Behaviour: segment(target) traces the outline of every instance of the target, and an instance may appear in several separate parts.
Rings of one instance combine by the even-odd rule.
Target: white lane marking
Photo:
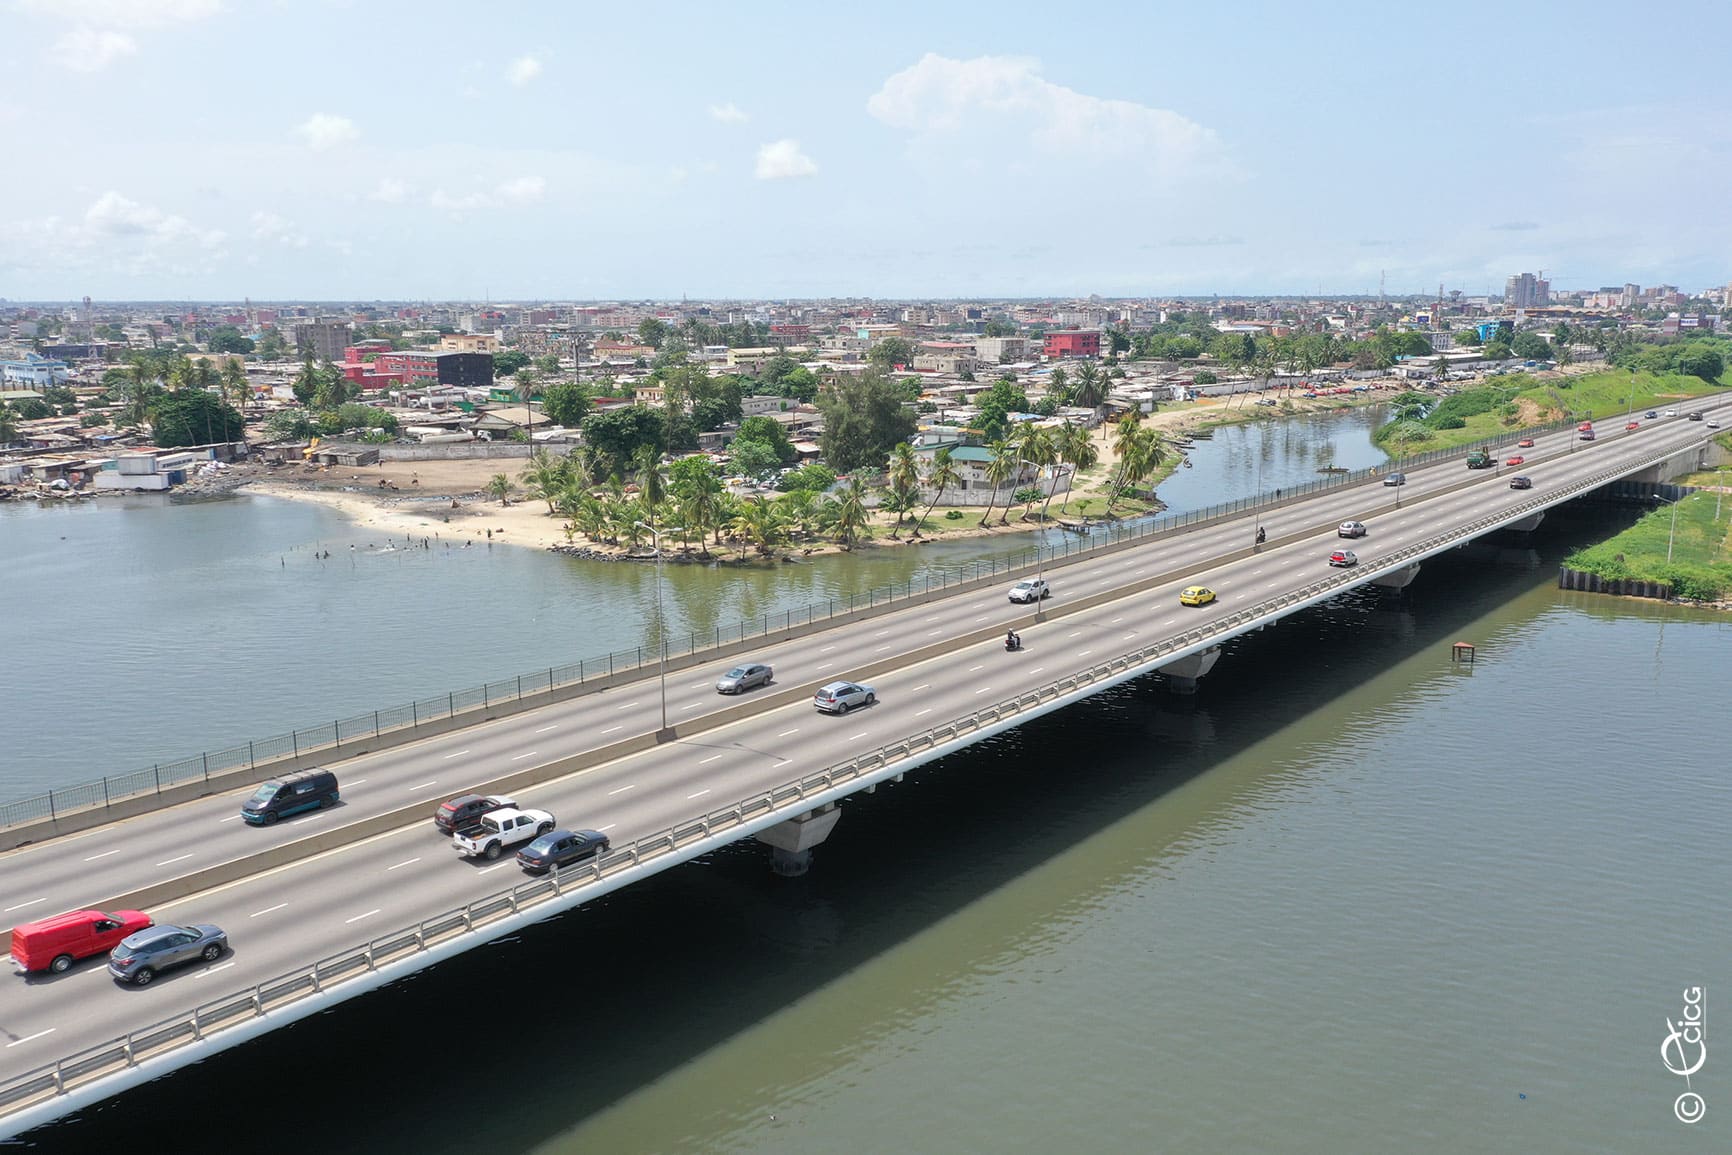
[[[1137,635],[1137,631],[1130,631],[1123,635],[1122,636],[1122,640],[1129,640],[1135,638]]]
[[[231,960],[230,961],[198,971],[193,977],[203,977],[229,968],[235,965],[235,961]]]
[[[53,1032],[58,1028],[49,1028],[6,1044],[8,1049],[15,1046],[24,1044],[47,1035]]]
[[[724,755],[718,754],[701,760],[698,764],[701,765],[720,759]]]
[[[707,788],[687,796],[687,800],[694,800],[710,793],[710,789]]]
[[[694,703],[681,708],[682,712],[685,712],[700,708],[704,703]]]
[[[8,913],[47,901],[47,896],[13,906],[5,908],[0,913]]]
[[[937,621],[941,619],[942,615],[933,615],[923,620],[928,623]]]
[[[893,648],[891,644],[886,644],[875,649],[874,653],[881,653]]]
[[[239,820],[242,816],[238,814],[219,820],[221,822],[227,822],[237,820]]]
[[[348,788],[352,788],[365,783],[368,780],[366,778],[354,780],[348,783]]]
[[[154,864],[158,867],[168,865],[191,858],[193,856],[191,853],[179,856]]]
[[[557,728],[557,724],[540,728],[534,731],[535,734],[540,734],[545,733]]]
[[[388,871],[393,871],[402,867],[411,865],[420,861],[422,859],[419,856],[394,865],[387,868]]]
[[[629,784],[615,789],[608,792],[611,797],[625,792],[635,788],[635,784]]]
[[[822,653],[827,653],[833,651],[838,647],[834,645],[822,647],[820,651]]]
[[[930,688],[930,684],[923,684],[913,688],[913,692],[919,692]]]
[[[974,619],[974,622],[977,623],[985,621],[991,616],[989,615],[983,615]]]
[[[834,663],[826,663],[816,667],[817,670],[823,670],[831,668]]]
[[[701,682],[699,683],[689,684],[688,689],[697,690],[712,686],[712,683],[706,682]]]
[[[618,823],[613,823],[599,828],[599,833],[606,833],[616,827]]]
[[[430,780],[408,788],[410,792],[415,792],[433,786],[437,784],[437,780]]]
[[[854,741],[865,738],[869,732],[862,732],[852,736],[847,740]]]
[[[485,874],[495,870],[500,869],[506,866],[516,865],[515,858],[495,865],[479,869],[476,874]]]
[[[345,920],[345,924],[351,924],[380,913],[380,908],[374,908],[374,909],[364,913]]]
[[[529,751],[512,757],[511,760],[519,760],[535,756],[538,751]]]
[[[97,860],[120,852],[120,847],[109,851],[85,858],[84,861],[88,862]]]
[[[254,918],[280,910],[286,907],[288,903],[280,903],[276,905],[253,913],[247,917]]]
[[[1087,656],[1092,653],[1092,649],[1080,651],[1077,654],[1078,657]]]
[[[1067,635],[1067,637],[1071,638],[1079,637],[1082,631],[1074,631]]]
[[[635,701],[616,707],[616,711],[623,711],[636,707],[639,703]]]
[[[931,708],[927,708],[919,711],[916,713],[915,717],[919,717],[932,712]]]
[[[977,665],[970,668],[969,672],[975,672],[979,670],[984,668],[984,665]]]
[[[891,631],[887,629],[879,631],[874,635],[877,637],[882,637],[887,635]]]
[[[1044,670],[1044,666],[1042,667],[1037,667],[1031,670],[1029,674],[1038,674]]]
[[[623,728],[622,726],[618,725],[600,731],[601,734],[606,734],[614,732]]]
[[[1117,617],[1110,620],[1108,624],[1113,624],[1115,625],[1121,623],[1124,619],[1121,617]]]
[[[447,754],[442,757],[446,760],[468,754],[470,749],[465,749],[459,751]]]
[[[991,686],[982,686],[974,692],[976,695],[987,692],[991,690]]]
[[[941,627],[928,632],[927,636],[939,636],[945,632]]]

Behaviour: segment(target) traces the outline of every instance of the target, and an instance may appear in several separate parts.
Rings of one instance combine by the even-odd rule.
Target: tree
[[[922,527],[946,489],[960,481],[960,474],[952,458],[951,450],[947,447],[936,450],[925,482],[935,490],[928,506],[915,525],[915,535],[919,536]]]
[[[272,439],[289,441],[306,440],[319,433],[318,427],[309,412],[303,409],[283,409],[272,414],[263,422],[267,433]]]
[[[530,357],[520,350],[508,349],[493,355],[493,373],[495,380],[513,376],[521,369],[530,364]]]
[[[513,486],[510,479],[505,473],[497,473],[490,478],[485,487],[485,492],[499,499],[501,505],[508,505],[508,498]]]
[[[1073,400],[1075,405],[1091,409],[1098,409],[1104,400],[1105,394],[1105,383],[1093,362],[1085,362],[1078,372]]]
[[[741,440],[737,439],[729,445],[730,466],[737,474],[748,477],[764,477],[781,466],[782,460],[769,443],[753,439]]]
[[[1493,339],[1484,345],[1482,352],[1484,358],[1490,360],[1509,360],[1513,355],[1511,346],[1500,339]]]
[[[159,383],[159,370],[154,359],[146,356],[138,356],[131,361],[130,370],[131,378],[123,397],[123,420],[126,424],[135,426],[143,424],[148,418],[153,404],[163,391]]]
[[[660,320],[653,317],[646,317],[639,323],[637,331],[640,343],[659,350],[668,333],[668,326]]]
[[[266,330],[255,344],[255,351],[260,358],[267,361],[279,361],[285,359],[288,351],[287,341],[281,332],[273,328]]]
[[[906,390],[881,373],[869,371],[855,378],[838,382],[819,397],[818,404],[826,425],[820,439],[824,460],[841,474],[863,467],[877,467],[898,443],[908,440],[916,430],[916,418],[906,405]]]
[[[183,388],[157,399],[151,413],[153,440],[160,449],[244,439],[244,420],[238,412],[215,395],[201,388]]]
[[[16,416],[10,404],[4,401],[0,401],[0,447],[6,446],[17,438],[18,430]]]
[[[1130,336],[1121,328],[1108,327],[1105,332],[1109,343],[1109,355],[1113,356],[1130,351],[1132,343]]]
[[[1433,370],[1435,378],[1440,381],[1447,380],[1449,373],[1450,362],[1446,356],[1440,354],[1436,358],[1433,364]]]
[[[911,445],[906,441],[900,441],[893,447],[886,466],[889,484],[888,492],[882,505],[898,515],[891,536],[895,539],[905,513],[912,512],[917,503],[919,486],[918,462]]]
[[[590,399],[586,388],[578,382],[560,382],[548,387],[543,393],[542,413],[554,424],[569,428],[575,428],[581,425],[590,408]]]
[[[1470,326],[1459,331],[1454,335],[1457,343],[1466,346],[1476,347],[1482,344],[1478,328]]]
[[[534,359],[533,364],[538,371],[547,375],[554,375],[559,373],[561,368],[560,359],[557,353],[550,352]]]
[[[737,456],[745,446],[758,443],[768,448],[774,463],[770,468],[790,464],[798,454],[789,440],[785,428],[781,423],[768,416],[752,416],[742,420],[735,438],[730,447],[730,454]]]
[[[684,523],[697,532],[701,541],[704,531],[712,529],[716,531],[719,546],[722,521],[720,514],[724,489],[721,475],[716,466],[707,456],[697,454],[677,459],[668,471],[669,490],[684,510]]]
[[[213,353],[249,354],[254,352],[255,343],[240,333],[236,327],[231,325],[221,325],[213,329],[206,343],[208,350]]]
[[[1551,356],[1551,346],[1542,336],[1531,332],[1524,332],[1516,335],[1510,345],[1511,351],[1515,356],[1530,360],[1549,360]]]
[[[1064,404],[1070,403],[1068,376],[1062,366],[1055,366],[1048,376],[1048,394],[1059,397]]]
[[[1685,347],[1678,357],[1676,367],[1678,372],[1699,378],[1707,382],[1717,382],[1725,368],[1723,355],[1713,346],[1705,343],[1692,343]]]
[[[857,540],[869,535],[869,512],[866,505],[867,490],[864,479],[854,476],[847,484],[833,503],[835,516],[834,528],[838,541],[845,547],[850,547]]]
[[[888,337],[881,340],[868,351],[867,360],[869,364],[883,371],[887,372],[899,365],[907,365],[912,362],[914,355],[913,345],[906,339],[901,337]]]
[[[729,527],[733,533],[754,546],[761,555],[767,557],[773,553],[775,546],[786,539],[788,524],[782,509],[760,495],[741,506]]]
[[[589,414],[582,423],[582,438],[597,458],[599,474],[604,477],[621,472],[642,446],[653,445],[658,454],[665,451],[665,424],[660,413],[642,404],[607,412]]]
[[[244,364],[239,357],[230,357],[224,361],[220,373],[221,381],[220,388],[223,399],[238,408],[242,408],[249,397],[250,388]]]
[[[993,487],[987,508],[979,523],[984,528],[989,522],[997,500],[997,492],[1020,466],[1017,445],[1005,440],[993,440],[988,447],[990,457],[985,470],[985,478]]]
[[[528,486],[531,496],[546,502],[550,516],[555,513],[557,501],[566,490],[569,482],[569,472],[564,459],[554,458],[542,449],[533,454],[519,476]]]
[[[1067,422],[1059,430],[1055,442],[1056,455],[1060,461],[1072,467],[1065,501],[1061,506],[1061,513],[1066,509],[1075,487],[1076,481],[1081,472],[1094,466],[1098,460],[1098,450],[1086,428],[1078,424]],[[1050,504],[1051,495],[1050,490],[1046,504]],[[1047,507],[1043,505],[1043,522]]]

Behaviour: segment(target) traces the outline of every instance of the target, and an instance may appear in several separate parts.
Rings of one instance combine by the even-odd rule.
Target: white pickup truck
[[[455,833],[452,838],[454,849],[466,857],[480,856],[490,860],[498,858],[506,847],[529,841],[556,828],[555,820],[549,812],[530,809],[501,808],[484,815],[477,824],[463,832]]]

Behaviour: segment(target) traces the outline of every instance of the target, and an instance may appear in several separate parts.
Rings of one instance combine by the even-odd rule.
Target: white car
[[[1029,603],[1050,597],[1051,589],[1043,579],[1025,579],[1016,583],[1009,592],[1009,601],[1015,603]]]
[[[1352,520],[1341,523],[1338,529],[1338,536],[1342,538],[1356,538],[1366,536],[1368,530],[1364,523]]]

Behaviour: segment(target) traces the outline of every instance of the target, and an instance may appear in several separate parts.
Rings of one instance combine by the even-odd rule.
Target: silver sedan
[[[771,666],[759,663],[745,663],[732,668],[717,681],[716,689],[719,693],[728,694],[738,693],[757,686],[768,685],[774,676]]]

